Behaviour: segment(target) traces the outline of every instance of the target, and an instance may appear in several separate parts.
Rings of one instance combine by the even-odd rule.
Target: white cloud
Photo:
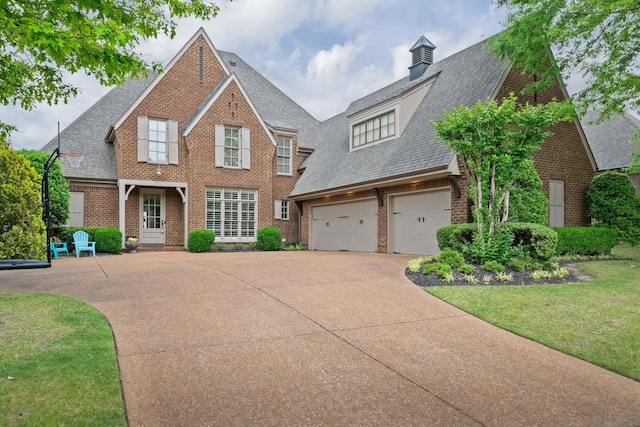
[[[380,5],[385,3],[385,0],[321,0],[316,3],[315,17],[325,22],[330,26],[339,26],[343,25],[349,27],[361,24],[361,18],[369,12],[375,9]]]
[[[289,57],[289,62],[292,63],[297,63],[299,60],[301,56],[301,52],[299,48],[295,48],[291,53]]]
[[[411,64],[411,59],[409,50],[414,44],[408,43],[404,43],[391,49],[391,54],[393,58],[393,63],[392,74],[394,80],[398,80],[404,77],[408,74],[408,68]]]
[[[345,74],[349,69],[350,65],[358,54],[362,52],[366,44],[368,37],[366,34],[361,34],[353,41],[348,41],[343,45],[336,44],[329,50],[320,50],[309,62],[307,68],[307,76],[311,78],[330,78],[337,77],[338,74]]]

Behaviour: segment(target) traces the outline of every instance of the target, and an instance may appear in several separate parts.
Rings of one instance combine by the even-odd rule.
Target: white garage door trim
[[[442,187],[437,189],[399,193],[389,195],[388,214],[388,252],[425,255],[439,254],[435,233],[438,228],[451,224],[451,189],[447,187]]]
[[[378,208],[377,199],[368,198],[344,202],[329,203],[310,206],[309,227],[309,246],[311,250],[325,250],[369,252],[376,252],[378,247],[378,219],[377,212]]]

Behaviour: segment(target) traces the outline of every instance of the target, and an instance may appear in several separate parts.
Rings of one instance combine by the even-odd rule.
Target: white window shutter
[[[224,150],[225,130],[223,125],[215,125],[215,150],[214,154],[215,158],[214,163],[215,167],[224,167]]]
[[[243,169],[250,169],[250,160],[251,162],[250,153],[250,129],[246,128],[242,128],[242,133],[241,140],[242,146],[241,161]]]
[[[280,200],[275,200],[275,205],[274,209],[275,219],[282,219],[282,201]]]
[[[148,117],[140,116],[138,119],[138,162],[148,162],[149,158],[148,131],[149,133]]]
[[[170,120],[168,122],[168,164],[178,164],[178,122]]]

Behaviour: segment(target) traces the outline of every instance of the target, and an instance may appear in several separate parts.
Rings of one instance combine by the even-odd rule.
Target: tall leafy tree
[[[573,75],[581,75],[586,81],[585,87],[573,97],[578,113],[582,114],[589,109],[602,108],[601,116],[597,121],[607,121],[612,115],[630,111],[640,111],[640,44],[637,39],[640,32],[640,3],[635,0],[494,0],[495,4],[507,8],[508,14],[506,21],[507,29],[490,40],[490,48],[500,57],[508,60],[514,65],[535,76],[537,81],[528,86],[526,90],[535,91],[557,84],[557,74],[566,79]],[[640,170],[640,131],[635,134],[638,146],[631,166]],[[553,52],[553,61],[548,53]]]
[[[0,259],[42,258],[46,257],[46,245],[45,226],[42,218],[40,177],[24,156],[15,152],[5,138],[4,134],[0,133]]]
[[[51,223],[61,225],[65,224],[69,217],[69,205],[70,193],[68,188],[68,184],[64,177],[62,168],[59,162],[56,160],[49,170],[49,189],[50,213]],[[44,165],[51,154],[50,153],[37,150],[19,150],[17,154],[21,154],[26,158],[41,177],[44,172]]]
[[[539,105],[519,104],[514,94],[500,102],[490,99],[483,103],[479,102],[473,107],[463,106],[438,118],[432,123],[440,140],[461,158],[469,181],[469,193],[474,203],[474,215],[477,222],[479,235],[485,231],[493,235],[497,227],[501,227],[509,217],[509,208],[510,194],[517,176],[514,172],[530,160],[546,138],[552,135],[548,128],[561,121],[568,120],[573,116],[573,109],[567,102],[554,102]],[[489,195],[483,194],[484,188],[488,188]]]
[[[220,9],[208,0],[3,0],[0,9],[0,105],[17,105],[29,110],[41,101],[51,105],[66,102],[78,93],[78,88],[65,80],[65,73],[85,72],[94,76],[102,85],[118,85],[130,78],[147,75],[147,69],[161,70],[160,64],[148,62],[134,51],[139,42],[163,34],[174,38],[177,25],[176,19],[190,16],[205,20],[215,17]],[[0,128],[6,131],[13,129],[12,125],[0,122]]]

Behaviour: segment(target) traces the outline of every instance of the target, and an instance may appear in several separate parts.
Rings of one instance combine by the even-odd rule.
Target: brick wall
[[[115,186],[95,186],[76,184],[69,184],[69,191],[74,192],[80,192],[84,193],[84,226],[90,226],[119,227],[118,200],[118,190]]]
[[[557,124],[550,130],[555,134],[544,142],[541,149],[534,154],[534,164],[543,183],[543,191],[549,197],[549,180],[564,180],[565,210],[565,226],[589,225],[590,221],[586,213],[586,192],[594,175],[594,171],[589,159],[586,149],[582,142],[574,121]],[[508,96],[511,91],[516,94],[520,102],[527,102],[534,103],[533,95],[519,95],[522,88],[531,81],[530,77],[522,75],[520,69],[512,69],[508,75],[496,98],[500,100]],[[553,98],[560,100],[565,98],[559,87],[554,87],[536,95],[536,103],[543,103],[548,102]]]
[[[271,161],[274,172],[272,183],[272,190],[273,200],[289,200],[289,220],[273,220],[273,226],[279,228],[283,237],[287,243],[300,243],[300,217],[298,208],[295,202],[288,197],[291,193],[300,174],[296,171],[297,166],[303,161],[304,157],[296,154],[297,140],[295,135],[275,133],[274,137],[277,142],[278,137],[292,138],[292,172],[291,176],[277,174],[277,151],[274,150]],[[272,213],[274,211],[272,202]]]

